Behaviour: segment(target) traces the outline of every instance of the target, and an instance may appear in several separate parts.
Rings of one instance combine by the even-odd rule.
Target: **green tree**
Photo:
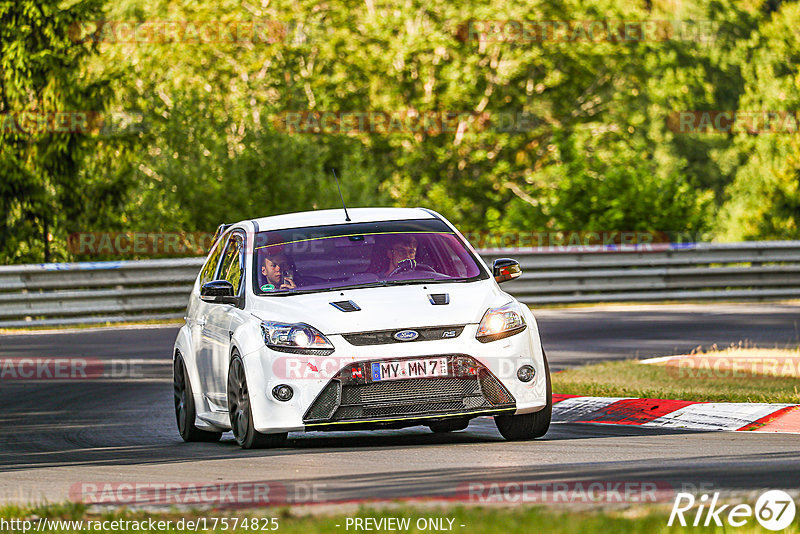
[[[349,205],[425,205],[441,212],[465,230],[662,230],[698,232],[713,226],[721,239],[796,236],[798,137],[687,134],[669,129],[668,117],[677,110],[797,109],[797,3],[725,3],[717,0],[632,2],[625,0],[525,0],[518,2],[422,0],[298,0],[276,0],[258,4],[229,1],[177,3],[166,0],[119,0],[100,8],[98,2],[80,2],[64,9],[2,0],[2,111],[61,108],[142,111],[144,131],[130,136],[20,135],[4,132],[0,168],[3,178],[0,255],[14,262],[41,259],[43,233],[53,233],[53,257],[70,257],[63,244],[69,232],[98,230],[211,231],[221,222],[293,211],[339,207],[332,167],[339,173]],[[599,20],[712,21],[717,25],[696,39],[569,41],[480,39],[486,21]],[[295,134],[280,126],[282,113],[300,111],[381,111],[466,112],[489,118],[488,122],[460,120],[457,131],[354,132],[338,134]],[[110,21],[268,22],[274,31],[238,42],[225,39],[133,40],[115,24],[87,25],[82,43],[67,37],[70,23],[103,18]],[[511,117],[519,128],[501,129],[497,121]]]
[[[73,42],[70,30],[78,21],[102,16],[101,0],[83,0],[66,7],[54,1],[4,0],[0,3],[0,113],[3,119],[0,140],[0,256],[14,262],[51,260],[50,235],[59,232],[62,238],[70,222],[85,217],[86,199],[91,192],[80,179],[83,156],[96,140],[80,131],[53,132],[53,126],[42,130],[37,124],[40,118],[55,112],[100,112],[109,96],[103,74],[85,69],[85,60],[93,51],[91,44]]]
[[[726,155],[731,158],[740,157],[745,162],[737,170],[734,181],[727,190],[727,200],[718,223],[717,231],[721,238],[727,240],[760,239],[800,239],[800,126],[797,111],[800,107],[800,77],[797,66],[800,62],[800,43],[796,37],[796,30],[800,21],[800,3],[782,3],[778,9],[770,14],[758,35],[742,45],[742,55],[750,58],[743,66],[746,90],[739,108],[749,112],[762,112],[750,121],[759,134],[753,135],[743,132],[736,136],[735,149]]]

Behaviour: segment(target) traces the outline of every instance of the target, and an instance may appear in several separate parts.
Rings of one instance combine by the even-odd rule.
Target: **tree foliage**
[[[80,180],[81,170],[92,150],[92,140],[75,131],[58,132],[55,125],[43,126],[40,120],[51,114],[102,110],[104,102],[111,98],[108,85],[102,74],[87,71],[85,59],[94,51],[91,45],[77,45],[69,36],[69,28],[78,21],[102,16],[101,0],[83,0],[66,7],[54,3],[31,0],[5,0],[0,3],[0,116],[2,120],[0,137],[0,255],[9,261],[31,261],[45,259],[51,234],[65,235],[65,231],[86,219],[86,202],[89,197],[102,198],[109,176],[98,177],[92,188]]]
[[[690,5],[626,0],[528,0],[521,2],[421,0],[273,0],[253,4],[229,0],[174,3],[162,0],[81,1],[68,7],[17,0],[2,3],[2,111],[44,106],[81,107],[142,112],[142,131],[112,138],[66,135],[3,137],[2,252],[9,261],[41,260],[43,223],[49,220],[56,257],[70,257],[62,243],[69,232],[118,230],[173,231],[211,230],[221,222],[293,211],[337,207],[339,198],[330,170],[339,172],[349,205],[423,205],[438,210],[466,230],[639,230],[697,232],[712,230],[719,239],[798,238],[800,149],[797,135],[689,134],[669,128],[669,114],[682,110],[796,110],[798,105],[798,4],[700,1]],[[484,21],[660,21],[713,22],[712,32],[660,40],[544,41],[477,38]],[[490,118],[490,123],[459,123],[456,131],[293,133],[280,126],[285,113],[314,111],[403,113],[464,112]],[[230,41],[121,39],[113,21],[268,21],[270,39]],[[67,38],[70,23],[103,19],[113,23],[95,26],[79,40]],[[497,126],[501,117],[516,118],[518,129]]]

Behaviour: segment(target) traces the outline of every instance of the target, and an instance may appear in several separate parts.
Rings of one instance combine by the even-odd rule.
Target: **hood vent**
[[[351,300],[346,301],[342,301],[332,302],[330,304],[339,310],[343,312],[353,312],[362,310],[358,305]]]
[[[428,297],[432,305],[445,305],[449,304],[450,300],[449,298],[449,294],[445,293],[443,294],[429,294]]]

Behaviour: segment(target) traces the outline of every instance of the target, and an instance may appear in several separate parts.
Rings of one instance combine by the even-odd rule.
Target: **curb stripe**
[[[729,403],[697,403],[686,406],[642,426],[646,426],[706,430],[715,430],[734,431],[754,421],[771,414],[789,405],[781,404]]]
[[[591,414],[587,414],[586,418],[577,422],[640,425],[645,424],[693,403],[689,401],[654,399],[624,399],[616,402]]]
[[[583,420],[589,415],[599,411],[618,401],[627,399],[629,398],[584,397],[572,397],[561,401],[553,406],[553,417],[560,422],[578,422]]]
[[[786,407],[753,422],[738,429],[740,431],[775,432],[792,432],[791,427],[796,432],[800,427],[800,406],[795,405]]]
[[[643,426],[705,431],[742,431],[800,433],[800,405],[792,404],[746,403],[724,403],[702,402],[662,399],[650,399],[615,397],[596,397],[553,394],[553,423],[586,423]]]

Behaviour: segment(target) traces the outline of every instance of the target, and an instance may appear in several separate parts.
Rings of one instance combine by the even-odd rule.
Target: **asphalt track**
[[[78,381],[0,381],[0,502],[64,501],[77,483],[199,483],[258,482],[279,483],[291,493],[316,484],[321,499],[354,500],[367,498],[454,497],[469,483],[492,481],[648,481],[675,489],[740,492],[765,488],[800,489],[800,435],[690,432],[601,425],[554,424],[544,439],[521,443],[504,442],[489,419],[474,420],[466,431],[436,436],[423,427],[397,431],[291,434],[288,448],[242,452],[227,434],[219,444],[182,444],[176,431],[172,406],[170,352],[177,326],[0,336],[0,357],[87,357],[133,363],[134,376]],[[746,344],[765,347],[797,346],[800,304],[711,304],[707,305],[627,306],[536,310],[545,347],[554,370],[594,361],[675,354],[700,346]]]

